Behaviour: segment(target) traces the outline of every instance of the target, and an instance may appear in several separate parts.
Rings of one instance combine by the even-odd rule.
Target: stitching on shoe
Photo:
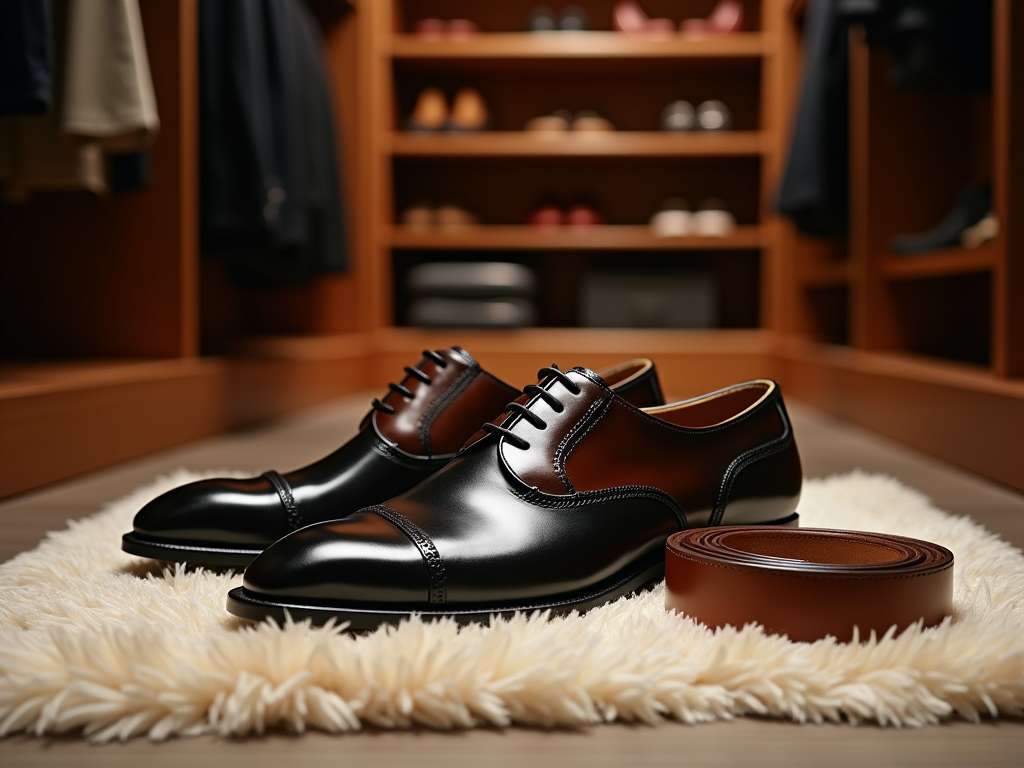
[[[302,526],[302,522],[292,490],[286,479],[279,473],[273,470],[262,473],[262,476],[269,480],[274,487],[283,505],[288,523],[294,531]]]
[[[373,513],[389,521],[405,534],[419,550],[427,565],[429,586],[429,603],[434,604],[443,604],[447,602],[446,571],[438,551],[430,537],[420,528],[405,516],[388,507],[380,505],[367,508],[363,511]]]
[[[412,456],[389,444],[378,436],[374,440],[372,446],[373,450],[382,456],[405,468],[419,470],[444,467],[455,454],[429,457]]]
[[[603,502],[641,498],[658,501],[668,506],[683,529],[687,527],[685,515],[672,497],[660,489],[650,486],[623,486],[595,491],[574,492],[572,496],[566,497],[547,494],[534,487],[522,492],[510,488],[510,493],[525,502],[537,506],[552,509],[561,509]]]
[[[420,419],[419,428],[421,443],[428,457],[431,455],[430,429],[433,422],[442,410],[461,394],[472,382],[480,372],[479,368],[470,367],[463,371],[451,386],[438,398],[431,404]]]
[[[565,462],[572,450],[603,417],[606,413],[613,398],[602,397],[590,405],[585,413],[565,435],[556,448],[553,458],[554,468],[565,486],[570,493],[576,493],[565,469]],[[588,426],[587,421],[593,419]]]

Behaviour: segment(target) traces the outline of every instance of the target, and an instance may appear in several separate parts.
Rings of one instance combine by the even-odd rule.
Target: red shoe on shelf
[[[744,16],[744,7],[738,0],[720,0],[712,12],[707,18],[695,19],[685,19],[680,26],[680,32],[699,35],[712,34],[725,34],[739,31],[742,27]]]
[[[604,223],[603,219],[597,211],[591,206],[585,203],[577,203],[570,207],[565,218],[565,222],[568,226],[580,228],[599,226]]]
[[[675,24],[671,19],[663,18],[649,18],[635,0],[621,0],[613,7],[613,29],[627,34],[651,37],[670,37],[675,31]]]
[[[547,229],[560,228],[565,222],[565,216],[562,210],[556,205],[552,203],[542,205],[532,212],[528,218],[527,223],[529,226]]]

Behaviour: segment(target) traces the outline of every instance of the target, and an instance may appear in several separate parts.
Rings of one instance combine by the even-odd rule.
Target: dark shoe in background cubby
[[[987,184],[979,188],[966,186],[961,189],[953,206],[942,220],[933,228],[923,233],[896,235],[891,242],[891,247],[894,252],[906,255],[921,253],[961,245],[964,232],[974,226],[992,212],[991,185]]]

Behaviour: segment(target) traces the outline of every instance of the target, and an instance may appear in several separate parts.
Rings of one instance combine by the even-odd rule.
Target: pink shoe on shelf
[[[417,22],[415,26],[415,34],[424,41],[437,42],[443,39],[445,31],[445,22],[439,19],[433,18],[427,18]]]
[[[477,24],[467,19],[453,19],[447,22],[446,29],[448,39],[455,41],[465,40],[476,36],[479,32],[479,28]]]
[[[663,18],[649,18],[635,0],[621,0],[613,7],[613,28],[617,31],[632,35],[641,35],[647,37],[670,37],[675,31],[675,24],[671,19]]]
[[[725,34],[739,31],[742,27],[744,16],[744,6],[737,0],[720,0],[712,12],[707,18],[695,19],[685,19],[680,26],[680,30],[685,33],[701,35],[706,34]]]

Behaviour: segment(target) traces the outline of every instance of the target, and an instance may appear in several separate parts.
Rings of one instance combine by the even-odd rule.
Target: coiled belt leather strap
[[[831,635],[842,641],[851,641],[855,625],[862,640],[873,630],[880,636],[895,624],[898,632],[922,618],[925,626],[934,626],[952,613],[953,555],[948,549],[929,542],[885,534],[823,529],[784,529],[774,526],[721,526],[689,530],[671,535],[667,542],[666,581],[666,608],[688,615],[712,628],[758,622],[770,633],[787,635],[793,641],[812,641]]]

